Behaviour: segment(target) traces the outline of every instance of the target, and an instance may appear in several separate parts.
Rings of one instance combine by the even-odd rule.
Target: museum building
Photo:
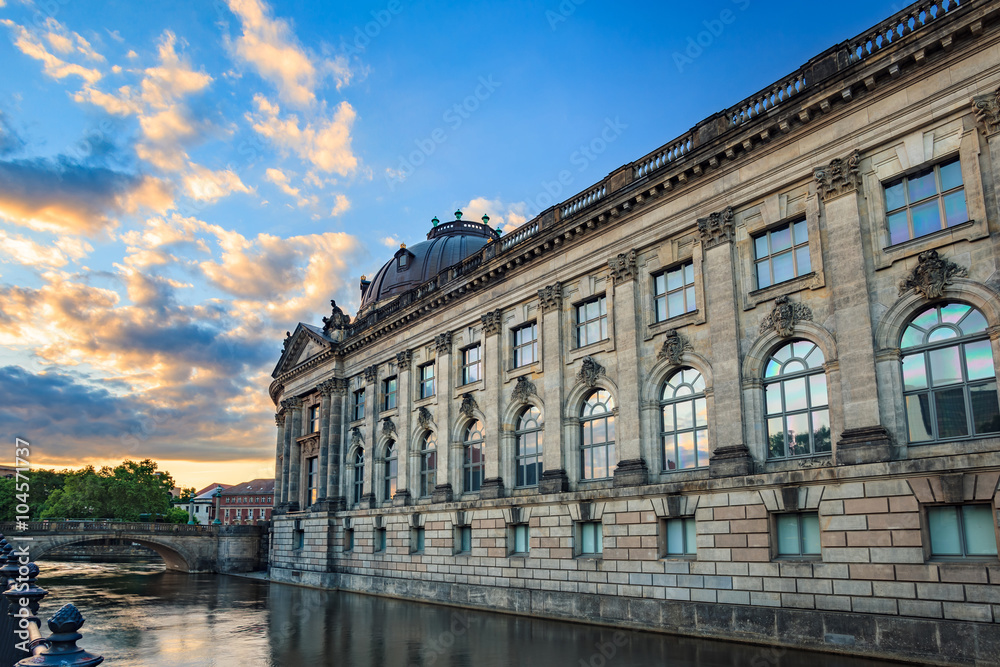
[[[503,236],[484,220],[431,221],[426,241],[400,249],[370,280],[362,277],[360,310],[352,319],[335,305],[320,327],[301,322],[287,338],[269,391],[278,411],[271,575],[275,580],[501,611],[764,643],[919,660],[994,664],[1000,654],[1000,491],[1000,271],[1000,1],[917,2],[857,37],[835,45],[785,77]]]

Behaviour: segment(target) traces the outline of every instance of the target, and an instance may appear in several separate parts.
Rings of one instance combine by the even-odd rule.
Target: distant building
[[[223,490],[219,496],[217,510],[221,523],[225,525],[244,524],[250,524],[260,521],[270,520],[273,506],[274,479],[256,479],[251,481],[238,484]]]
[[[220,493],[231,486],[227,484],[215,483],[209,485],[195,493],[188,505],[188,511],[190,516],[200,524],[204,525],[212,523],[216,517],[216,504],[215,497],[216,493]]]
[[[16,473],[16,469],[12,467],[6,466],[0,466],[0,478],[13,478]]]

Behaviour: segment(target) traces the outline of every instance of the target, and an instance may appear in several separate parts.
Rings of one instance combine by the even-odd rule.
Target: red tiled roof
[[[233,485],[223,490],[222,495],[226,496],[235,495],[273,494],[275,482],[274,479],[256,479],[251,481]]]
[[[198,491],[193,495],[198,496],[211,490],[215,490],[216,488],[221,487],[224,489],[230,488],[231,485],[219,483],[213,483]]]

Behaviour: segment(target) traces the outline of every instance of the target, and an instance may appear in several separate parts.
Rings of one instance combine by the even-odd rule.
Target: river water
[[[223,575],[191,575],[165,571],[159,562],[102,563],[42,561],[39,584],[50,593],[43,602],[42,617],[47,618],[63,604],[73,602],[86,618],[80,647],[103,656],[108,667],[270,667],[274,666],[401,667],[625,667],[667,666],[728,667],[873,667],[889,663],[828,655],[526,618],[340,592],[328,592]]]

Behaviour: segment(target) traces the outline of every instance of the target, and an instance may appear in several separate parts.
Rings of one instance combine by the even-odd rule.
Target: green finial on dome
[[[482,217],[483,225],[488,226],[489,221],[490,217],[486,214],[485,213]]]
[[[461,220],[463,214],[461,210],[462,209],[457,209],[455,213],[456,220]]]
[[[439,223],[439,219],[435,216],[431,220],[433,227],[436,227]]]
[[[502,228],[498,226],[495,230],[498,236],[502,235]]]

